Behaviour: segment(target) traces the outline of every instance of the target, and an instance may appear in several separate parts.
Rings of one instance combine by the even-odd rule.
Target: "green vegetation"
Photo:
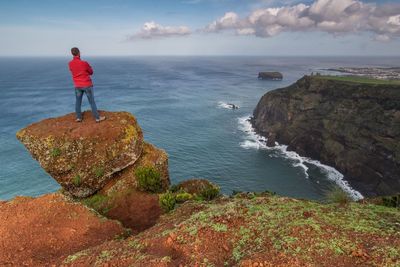
[[[227,226],[226,224],[216,223],[211,225],[212,229],[218,232],[226,232],[227,230]]]
[[[346,192],[342,190],[339,186],[335,185],[328,191],[327,190],[325,197],[328,203],[331,203],[346,204],[352,201],[351,200],[351,199]]]
[[[160,195],[159,200],[160,205],[162,209],[166,212],[168,212],[174,209],[176,203],[176,199],[173,193],[172,193],[168,191],[168,192],[165,193]]]
[[[382,201],[384,206],[391,207],[400,208],[400,194],[395,196],[382,197]]]
[[[136,169],[135,174],[137,178],[140,190],[149,192],[156,193],[162,192],[163,188],[160,172],[153,167],[140,167]]]
[[[211,200],[219,196],[220,192],[220,188],[217,186],[212,185],[208,187],[201,191],[200,196],[202,198],[205,200]]]
[[[81,178],[82,177],[78,174],[76,174],[73,178],[73,179],[72,181],[75,186],[80,186],[82,181]]]
[[[78,252],[72,255],[69,255],[64,261],[64,263],[69,264],[69,263],[73,263],[76,260],[82,256],[86,256],[88,254],[85,252],[80,251],[82,252]]]
[[[101,251],[101,252],[97,257],[95,265],[97,266],[101,265],[101,263],[108,260],[112,258],[112,252],[107,250],[103,250],[105,251]]]
[[[217,185],[210,184],[201,189],[198,194],[194,193],[194,194],[189,193],[179,186],[172,186],[170,191],[160,195],[159,199],[160,205],[166,213],[173,210],[176,204],[181,204],[185,202],[190,200],[199,201],[209,201],[219,196],[220,194],[220,189]],[[148,175],[147,169],[143,170],[139,170],[142,172],[142,180],[145,181],[151,180],[149,181],[158,180],[156,179],[150,178],[154,175]],[[147,184],[144,185],[142,181],[140,188],[146,187],[149,188],[151,187]],[[137,176],[139,181],[139,176]]]
[[[358,76],[334,76],[325,75],[321,76],[312,76],[321,79],[326,79],[330,80],[347,82],[360,83],[368,84],[381,85],[400,85],[400,80],[384,80]]]
[[[241,193],[232,198],[227,202],[218,203],[214,202],[202,202],[204,209],[195,213],[181,225],[185,225],[183,231],[194,238],[198,238],[197,233],[199,229],[211,229],[217,232],[224,233],[231,237],[230,241],[232,245],[230,265],[234,265],[244,258],[263,249],[264,247],[269,246],[280,253],[302,259],[307,262],[312,260],[311,251],[320,254],[343,256],[348,255],[357,250],[357,244],[362,244],[360,236],[378,235],[382,237],[395,235],[396,229],[394,222],[399,215],[399,210],[375,205],[368,205],[352,202],[338,209],[337,204],[321,204],[316,202],[291,199],[274,196],[269,193],[262,195]],[[400,249],[394,249],[390,252],[386,251],[387,257],[391,259],[400,253]],[[242,222],[239,226],[221,222],[221,220],[234,221],[238,219]],[[342,201],[342,196],[338,199]],[[178,231],[177,235],[181,235]]]
[[[61,152],[60,148],[54,148],[50,151],[52,152],[50,153],[52,157],[57,157],[61,155]]]
[[[83,204],[103,214],[107,214],[111,207],[109,207],[109,202],[108,204],[109,197],[100,194],[96,194],[83,200],[82,201]]]
[[[344,262],[349,266],[363,265],[380,266],[400,266],[400,235],[398,221],[400,210],[366,202],[350,202],[346,205],[328,204],[277,196],[270,193],[238,193],[234,197],[217,199],[217,201],[190,201],[174,211],[162,216],[157,226],[150,229],[136,237],[128,238],[126,249],[118,253],[123,256],[132,255],[133,266],[138,266],[148,260],[143,252],[158,248],[161,240],[171,240],[178,252],[183,251],[192,256],[184,258],[189,266],[199,263],[209,266],[218,266],[222,263],[226,266],[234,266],[252,259],[257,259],[260,254],[262,260],[274,265],[280,262],[317,266],[321,264],[321,259],[326,259],[326,266],[340,266]],[[177,194],[183,193],[178,191],[174,193],[170,192],[160,195],[160,203],[166,211],[174,209]],[[217,261],[215,255],[215,248],[223,248]],[[162,257],[171,257],[171,254],[163,254]],[[162,261],[169,262],[169,258],[163,258]],[[195,253],[192,247],[197,247]]]
[[[98,167],[93,168],[93,172],[96,178],[99,178],[103,176],[105,171],[104,172],[104,168],[100,166],[96,166]]]
[[[193,195],[186,192],[177,192],[175,198],[176,198],[176,202],[178,203],[182,203],[192,199],[193,197]]]
[[[129,241],[128,246],[135,249],[139,250],[143,248],[143,246],[139,241],[134,239],[134,240]]]

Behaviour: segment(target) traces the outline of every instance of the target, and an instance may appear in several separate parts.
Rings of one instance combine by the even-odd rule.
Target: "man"
[[[89,63],[80,59],[80,50],[76,47],[72,47],[71,52],[74,58],[69,63],[69,68],[71,72],[75,88],[76,102],[75,106],[76,118],[76,122],[81,122],[82,118],[81,107],[83,94],[85,93],[89,102],[91,106],[92,113],[97,123],[98,123],[106,119],[104,116],[100,116],[97,110],[96,104],[94,99],[93,84],[90,76],[94,73]]]

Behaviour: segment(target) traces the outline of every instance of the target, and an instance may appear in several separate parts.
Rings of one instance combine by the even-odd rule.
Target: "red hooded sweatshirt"
[[[93,73],[93,71],[91,67],[88,62],[81,60],[79,56],[74,56],[72,60],[69,63],[69,68],[71,72],[74,84],[76,88],[88,87],[93,86],[93,85],[92,81],[90,77]]]

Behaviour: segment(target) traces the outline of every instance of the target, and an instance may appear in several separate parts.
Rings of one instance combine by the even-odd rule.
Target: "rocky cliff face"
[[[335,167],[343,173],[352,185],[366,195],[377,195],[394,194],[400,192],[400,85],[394,85],[357,83],[333,80],[326,77],[306,76],[288,87],[275,90],[267,93],[262,97],[254,111],[252,122],[254,127],[259,134],[269,138],[269,144],[273,145],[274,141],[287,145],[301,155],[312,157]]]

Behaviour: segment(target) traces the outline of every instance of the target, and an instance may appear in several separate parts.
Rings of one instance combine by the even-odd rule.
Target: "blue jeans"
[[[82,119],[81,107],[83,94],[85,93],[90,104],[92,112],[92,114],[97,121],[100,117],[99,114],[97,110],[96,104],[94,99],[94,95],[93,88],[92,86],[88,87],[80,88],[75,88],[76,101],[75,110],[77,119]]]

